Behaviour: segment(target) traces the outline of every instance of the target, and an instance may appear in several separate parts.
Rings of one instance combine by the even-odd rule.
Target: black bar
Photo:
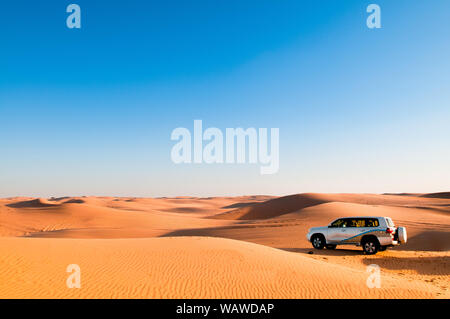
[[[93,309],[99,316],[112,315],[127,318],[141,317],[146,318],[321,318],[325,315],[335,316],[344,313],[362,314],[389,313],[393,311],[398,311],[415,313],[424,309],[432,309],[436,313],[448,310],[449,300],[334,300],[284,300],[262,299],[255,300],[245,299],[225,299],[185,300],[181,299],[159,300],[155,299],[145,300],[137,300],[0,300],[0,310],[6,314],[8,309],[19,315],[35,315],[45,313],[60,318],[64,318],[68,315],[83,318],[87,316],[91,317]],[[228,304],[228,312],[223,311]],[[209,307],[207,312],[205,307]]]

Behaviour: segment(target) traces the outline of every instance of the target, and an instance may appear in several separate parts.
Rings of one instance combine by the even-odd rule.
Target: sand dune
[[[431,198],[435,198],[450,199],[450,192],[443,192],[439,193],[433,193],[422,195],[421,197]]]
[[[251,205],[247,205],[228,212],[213,216],[213,218],[222,219],[233,219],[250,220],[271,218],[305,208],[327,202],[327,197],[313,194],[298,194],[269,200],[264,202]]]
[[[0,273],[0,298],[10,297],[17,298],[27,297],[40,298],[209,298],[403,298],[430,298],[438,291],[423,283],[411,283],[405,279],[383,276],[383,289],[369,289],[366,284],[367,276],[364,272],[259,245],[225,239],[190,237],[114,240],[70,240],[2,239],[0,247],[2,263],[9,266]],[[66,267],[70,264],[79,264],[81,271],[81,289],[69,289],[66,285]]]
[[[143,208],[139,210],[132,207],[128,209],[122,206],[108,205],[109,201],[101,204],[89,199],[85,204],[72,203],[54,204],[50,206],[42,207],[20,206],[21,209],[14,208],[10,205],[5,207],[1,212],[0,235],[5,236],[18,236],[72,238],[121,238],[154,237],[164,234],[174,229],[200,227],[209,227],[229,224],[227,221],[213,220],[175,214],[170,214]]]
[[[450,286],[450,199],[441,194],[300,194],[276,198],[268,196],[252,196],[199,198],[189,197],[167,198],[64,197],[47,199],[25,198],[0,199],[0,297],[35,298],[137,298],[232,298],[448,298]],[[326,225],[337,217],[354,216],[391,216],[396,224],[408,227],[409,244],[371,256],[364,256],[359,248],[351,247],[339,248],[335,251],[312,251],[311,244],[304,238],[308,228]],[[68,264],[79,264],[82,270],[82,289],[68,289],[64,283],[68,275],[65,270]],[[366,267],[371,264],[379,264],[383,275],[382,289],[368,289]]]
[[[335,202],[340,202],[370,205],[386,205],[397,206],[414,205],[417,207],[430,207],[426,205],[436,205],[449,203],[446,201],[438,202],[427,200],[426,196],[416,197],[402,197],[394,195],[351,194],[298,194],[272,199],[261,203],[257,203],[223,213],[217,214],[211,218],[224,219],[255,220],[272,218],[310,207],[326,203]],[[450,211],[447,205],[446,211]],[[428,197],[431,198],[442,198],[440,197]]]

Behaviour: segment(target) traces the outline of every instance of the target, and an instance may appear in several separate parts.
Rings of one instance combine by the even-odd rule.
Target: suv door
[[[347,220],[344,218],[335,221],[329,226],[327,239],[327,243],[338,243],[343,240],[346,236],[347,230]]]
[[[348,236],[344,239],[346,243],[356,244],[360,242],[361,239],[360,236],[361,235],[367,231],[367,218],[348,218],[347,221],[347,229],[346,236]]]
[[[379,222],[377,218],[348,218],[347,223],[347,233],[348,237],[345,240],[346,243],[359,244],[361,241],[361,236],[372,231],[376,230],[379,226]]]

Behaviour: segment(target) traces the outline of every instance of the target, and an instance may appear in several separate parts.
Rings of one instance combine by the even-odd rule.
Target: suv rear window
[[[366,227],[379,227],[379,223],[378,219],[374,218],[367,218],[366,221]]]

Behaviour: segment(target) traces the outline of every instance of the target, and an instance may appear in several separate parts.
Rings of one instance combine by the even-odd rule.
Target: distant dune
[[[315,194],[299,194],[297,195],[292,195],[268,200],[264,202],[251,205],[247,203],[236,209],[228,212],[213,216],[213,218],[222,219],[234,219],[249,220],[266,219],[276,217],[285,214],[308,207],[324,203],[328,201],[326,197]]]
[[[405,205],[409,204],[424,205],[431,202],[423,200],[419,197],[429,198],[446,198],[431,195],[427,196],[413,197],[413,195],[408,195],[409,197],[403,198],[393,195],[349,194],[297,194],[273,199],[260,203],[251,204],[223,213],[215,215],[211,218],[224,219],[256,220],[273,218],[310,207],[326,203],[335,202],[341,202],[370,205]],[[439,193],[443,195],[448,193]]]
[[[187,197],[167,198],[65,197],[48,199],[20,198],[0,199],[0,298],[267,298],[450,298],[450,199],[447,193],[430,194],[299,194],[281,197],[261,196],[219,197],[201,198]],[[356,216],[390,216],[396,224],[408,227],[409,244],[371,256],[364,255],[360,248],[343,246],[334,251],[313,249],[305,237],[308,228],[326,225],[337,217]],[[82,289],[67,289],[65,282],[68,275],[65,268],[70,264],[79,264],[82,272]],[[371,264],[379,264],[383,276],[382,289],[368,289],[366,267]]]
[[[433,198],[450,199],[450,192],[443,192],[439,193],[432,193],[423,195],[420,197]]]
[[[13,208],[40,208],[47,207],[47,208],[51,207],[55,207],[59,205],[59,204],[53,202],[45,199],[38,198],[38,199],[27,200],[23,201],[19,201],[6,205]]]

